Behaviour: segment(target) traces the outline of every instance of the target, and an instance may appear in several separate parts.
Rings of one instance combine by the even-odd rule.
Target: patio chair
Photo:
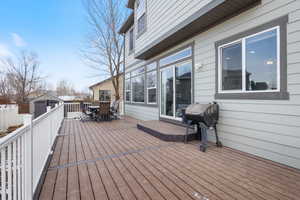
[[[110,106],[110,102],[100,102],[99,106],[98,119],[98,120],[105,121],[110,121],[111,119],[111,113]]]
[[[93,116],[93,113],[92,113],[84,108],[82,108],[82,113],[80,117],[80,121],[82,121],[83,122],[92,120]]]
[[[111,110],[111,115],[113,119],[119,119],[120,115],[119,117],[119,112],[120,100],[117,100],[113,102],[111,108],[110,112]]]

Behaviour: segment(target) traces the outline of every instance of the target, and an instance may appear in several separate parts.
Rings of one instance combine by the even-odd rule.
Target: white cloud
[[[9,57],[13,55],[10,51],[5,45],[1,44],[0,45],[0,57]]]
[[[19,47],[23,47],[28,45],[27,44],[21,36],[16,33],[11,33],[12,39],[15,45],[15,46]]]

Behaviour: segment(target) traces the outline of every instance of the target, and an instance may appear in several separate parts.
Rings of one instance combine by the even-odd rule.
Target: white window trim
[[[133,91],[132,87],[133,89],[132,85],[132,81],[133,83],[132,79],[139,77],[143,77],[144,75],[144,72],[143,74],[137,75],[133,77],[131,77],[131,82],[130,81],[131,88],[131,102],[137,104],[144,104],[145,102],[145,93],[144,95],[144,101],[143,102],[139,102],[133,101],[133,92],[132,91]],[[144,89],[145,87],[145,83],[146,81],[144,76],[144,84],[143,82],[144,85]],[[143,91],[145,92],[145,90]]]
[[[154,105],[158,104],[157,103],[157,77],[158,79],[157,74],[157,72],[155,68],[153,71],[153,69],[149,71],[147,71],[146,76],[146,82],[145,80],[147,95],[146,93],[147,99],[147,104]],[[155,76],[156,74],[156,80],[155,87],[148,87],[148,74],[151,73],[154,72],[156,73]],[[149,102],[149,90],[151,89],[156,89],[156,101],[154,102]]]
[[[218,92],[221,93],[254,93],[275,92],[280,92],[280,75],[281,77],[280,70],[280,62],[281,64],[280,57],[280,45],[281,47],[280,40],[280,26],[275,26],[275,27],[247,36],[229,43],[227,43],[218,47]],[[246,68],[246,39],[259,35],[266,32],[272,31],[273,30],[277,30],[277,90],[265,90],[247,91],[246,88],[246,82],[245,78]],[[222,90],[222,48],[232,45],[237,43],[241,43],[242,45],[242,90]]]

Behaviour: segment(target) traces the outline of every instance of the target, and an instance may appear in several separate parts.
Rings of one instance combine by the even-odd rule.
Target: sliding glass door
[[[160,71],[160,78],[161,82],[160,86],[160,113],[161,117],[169,118],[174,119],[181,119],[182,115],[182,109],[186,107],[191,104],[192,96],[192,62],[186,62],[178,64],[168,67],[164,68]]]

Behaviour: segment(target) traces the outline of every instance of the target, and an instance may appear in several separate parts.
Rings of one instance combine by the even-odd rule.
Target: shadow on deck
[[[137,120],[127,118],[119,121],[97,123],[93,122],[82,122],[74,120],[65,120],[58,138],[55,149],[40,195],[40,199],[108,199],[112,200],[125,199],[130,200],[139,199],[143,200],[152,199],[182,199],[186,200],[191,199],[226,199],[230,200],[235,199],[299,199],[300,177],[300,171],[228,148],[218,148],[212,147],[205,153],[198,151],[197,141],[187,144],[162,141],[136,128]]]

